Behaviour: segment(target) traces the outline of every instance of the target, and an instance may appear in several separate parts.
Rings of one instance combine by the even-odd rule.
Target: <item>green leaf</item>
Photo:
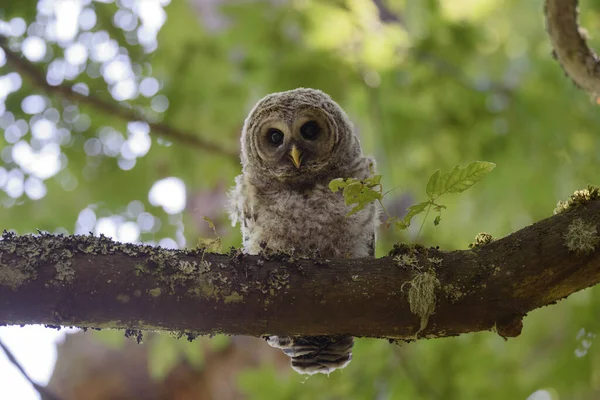
[[[426,193],[428,197],[432,199],[438,196],[443,192],[444,188],[442,186],[442,182],[440,182],[441,171],[438,168],[431,176],[427,184],[426,189]]]
[[[439,212],[440,212],[445,209],[447,209],[447,206],[438,204],[434,204],[434,211]]]
[[[186,360],[195,367],[198,368],[202,367],[204,364],[204,349],[201,341],[196,340],[196,341],[190,342],[180,339],[179,340],[183,354]]]
[[[460,193],[467,189],[487,175],[491,171],[496,167],[495,163],[480,161],[475,161],[462,168],[459,166],[455,166],[450,173],[447,179],[446,186],[446,191],[450,193]]]
[[[464,168],[459,165],[455,165],[449,173],[441,173],[439,169],[433,173],[429,180],[426,188],[426,192],[430,199],[434,200],[438,197],[446,193],[460,193],[467,189],[480,180],[491,171],[495,167],[495,163],[481,161],[477,161],[469,164]]]
[[[439,214],[434,220],[434,225],[437,226],[438,226],[441,220],[441,216]]]
[[[381,186],[381,175],[374,175],[371,177],[367,178],[362,181],[354,178],[338,178],[334,179],[329,182],[329,187],[332,192],[336,192],[343,188],[343,194],[346,206],[355,205],[345,216],[349,216],[363,209],[368,204],[376,200],[381,200],[382,198],[381,190],[372,190],[373,187]]]
[[[368,185],[370,187],[381,185],[380,180],[381,182],[382,175],[375,175],[371,177],[364,180],[364,183]]]
[[[398,220],[399,221],[395,221],[394,223],[396,227],[396,229],[400,230],[404,230],[411,226],[402,221]]]
[[[204,216],[203,218],[208,224],[210,228],[214,231],[216,230],[214,222],[208,217]]]
[[[222,351],[229,347],[231,343],[231,339],[229,336],[223,335],[216,335],[210,339],[210,344],[211,348],[215,351]]]
[[[361,203],[370,203],[376,200],[380,200],[382,199],[382,195],[378,192],[371,189],[364,189],[359,195],[359,199]]]
[[[363,209],[364,209],[365,205],[366,204],[360,203],[359,203],[349,211],[346,215],[346,217],[350,216],[354,214]]]
[[[159,381],[166,377],[173,367],[174,367],[178,364],[180,357],[180,353],[177,344],[177,339],[168,336],[158,335],[150,343],[150,348],[148,354],[148,366],[151,378],[156,381]]]
[[[331,180],[329,184],[329,187],[332,192],[336,192],[340,190],[338,189],[344,188],[346,185],[345,180],[342,178],[338,178]]]
[[[221,248],[221,238],[218,237],[214,239],[199,237],[197,243],[196,247],[200,249],[202,249],[209,253],[216,253],[220,252]]]
[[[92,331],[94,338],[108,346],[113,349],[121,349],[125,342],[126,338],[124,334],[123,330],[109,329],[103,329],[100,331]]]
[[[363,187],[361,183],[355,182],[348,184],[344,189],[343,193],[345,200],[345,204],[348,205],[358,202],[359,198],[361,192]]]
[[[412,206],[408,208],[408,210],[407,214],[403,217],[403,222],[407,227],[410,226],[411,221],[413,217],[425,211],[425,210],[431,203],[428,201],[426,201]]]

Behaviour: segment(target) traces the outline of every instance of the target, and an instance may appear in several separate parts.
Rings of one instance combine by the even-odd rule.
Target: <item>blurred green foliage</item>
[[[83,1],[81,11],[95,17],[79,26],[74,37],[63,41],[45,37],[46,52],[35,65],[45,75],[75,42],[104,43],[114,40],[119,55],[132,70],[134,86],[139,88],[144,77],[158,79],[160,91],[142,96],[137,89],[120,103],[165,124],[233,149],[237,148],[241,126],[250,107],[265,94],[303,86],[322,89],[340,103],[354,122],[366,153],[375,155],[384,188],[395,188],[383,199],[389,213],[402,218],[408,206],[417,202],[431,172],[480,159],[497,164],[493,175],[460,196],[448,196],[444,222],[438,226],[427,220],[419,241],[446,249],[466,248],[478,232],[485,231],[498,238],[551,214],[556,202],[590,183],[598,183],[600,113],[595,103],[575,88],[552,58],[542,19],[542,1],[454,0],[433,1],[303,0],[235,2],[225,1],[175,0],[165,7],[166,21],[158,33],[157,43],[144,41],[143,19],[130,1]],[[121,147],[133,135],[126,122],[89,104],[74,104],[23,77],[22,84],[6,96],[0,141],[0,228],[26,233],[40,229],[52,232],[103,231],[100,219],[105,218],[119,235],[123,226],[138,226],[140,233],[134,240],[158,243],[168,237],[177,246],[194,246],[199,237],[214,237],[203,216],[213,220],[224,247],[240,244],[238,228],[230,228],[223,209],[223,194],[241,168],[237,160],[150,133],[150,150],[132,159]],[[551,307],[534,312],[525,319],[523,335],[507,342],[490,332],[395,346],[381,340],[358,340],[353,361],[344,371],[308,379],[294,374],[283,376],[269,367],[246,371],[238,378],[241,389],[254,399],[499,399],[524,398],[542,388],[554,399],[592,399],[600,397],[600,355],[594,338],[600,327],[600,289],[594,287]],[[46,193],[36,201],[17,187],[30,177],[27,167],[13,157],[16,144],[23,141],[37,152],[54,140],[60,147],[60,170],[42,180]],[[0,19],[15,29],[23,20],[29,29],[9,38],[10,46],[17,54],[26,37],[39,35],[54,18],[41,1],[21,0],[0,5]],[[83,84],[90,96],[112,103],[116,84],[105,78],[109,61],[89,57],[70,75],[66,72],[58,85]],[[156,181],[175,176],[185,184],[187,204],[185,211],[171,212],[148,198]],[[173,360],[176,346],[161,339],[152,356],[154,373],[160,376]],[[33,124],[42,115],[70,133],[61,139],[33,137]],[[401,233],[383,228],[377,251],[383,255],[393,242],[414,240],[420,223]],[[582,0],[583,23],[592,33],[600,28],[600,6]],[[45,95],[45,108],[33,116],[23,110],[24,99],[33,94]],[[27,123],[16,138],[6,132],[21,119]],[[15,69],[0,56],[0,75],[6,77]],[[201,354],[189,356],[201,366]]]

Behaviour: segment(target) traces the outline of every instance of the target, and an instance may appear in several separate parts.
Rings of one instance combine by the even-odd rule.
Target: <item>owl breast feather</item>
[[[278,251],[311,258],[316,254],[322,257],[346,257],[353,258],[369,256],[372,250],[376,216],[375,206],[372,204],[355,214],[346,216],[351,207],[345,205],[342,193],[333,193],[326,185],[316,185],[312,190],[302,192],[290,190],[262,193],[251,191],[254,196],[245,199],[248,203],[243,207],[248,211],[244,216],[242,227],[245,251],[251,254],[258,254],[264,247],[270,251]]]

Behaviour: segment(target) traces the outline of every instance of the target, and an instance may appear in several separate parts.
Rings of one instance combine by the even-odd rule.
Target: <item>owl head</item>
[[[328,178],[343,177],[345,170],[350,168],[361,154],[361,147],[346,113],[326,94],[316,89],[300,88],[293,90],[270,94],[259,101],[251,111],[245,122],[241,139],[241,156],[244,169],[263,179],[273,179],[288,183],[308,182]]]

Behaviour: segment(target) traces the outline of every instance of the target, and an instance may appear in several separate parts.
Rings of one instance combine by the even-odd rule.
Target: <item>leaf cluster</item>
[[[381,181],[382,175],[372,175],[371,177],[361,180],[354,178],[337,178],[329,182],[329,187],[332,192],[337,192],[341,189],[347,206],[354,205],[354,207],[346,214],[349,216],[356,213],[361,210],[366,206],[374,201],[381,201],[383,197]]]
[[[197,248],[203,249],[205,252],[214,253],[220,253],[222,246],[222,240],[216,231],[216,227],[213,221],[204,215],[203,219],[207,222],[209,226],[212,230],[215,236],[214,240],[210,238],[199,237],[197,243]]]
[[[440,223],[442,210],[447,209],[445,205],[438,203],[438,199],[443,195],[450,193],[460,193],[466,190],[482,179],[496,167],[494,163],[482,161],[474,161],[465,166],[456,165],[448,172],[443,173],[438,169],[432,174],[426,186],[427,200],[409,207],[403,219],[389,215],[382,203],[384,195],[381,180],[381,175],[374,174],[370,177],[362,180],[354,178],[338,178],[330,181],[329,188],[334,192],[342,191],[346,204],[355,206],[346,214],[349,216],[359,211],[372,202],[378,201],[387,216],[386,225],[392,224],[399,230],[407,229],[410,225],[413,218],[421,213],[426,212],[425,220],[432,208],[439,213],[433,221],[436,226]]]
[[[428,199],[425,201],[409,207],[407,213],[402,220],[395,220],[393,221],[399,229],[407,229],[410,225],[413,217],[426,211],[426,217],[432,208],[439,213],[434,220],[434,225],[439,225],[441,218],[441,212],[448,207],[438,203],[438,199],[443,195],[450,193],[460,193],[466,190],[482,179],[495,168],[495,164],[490,162],[482,161],[474,161],[463,167],[459,165],[455,165],[449,172],[442,173],[440,170],[436,170],[431,176],[426,186],[426,192]]]

